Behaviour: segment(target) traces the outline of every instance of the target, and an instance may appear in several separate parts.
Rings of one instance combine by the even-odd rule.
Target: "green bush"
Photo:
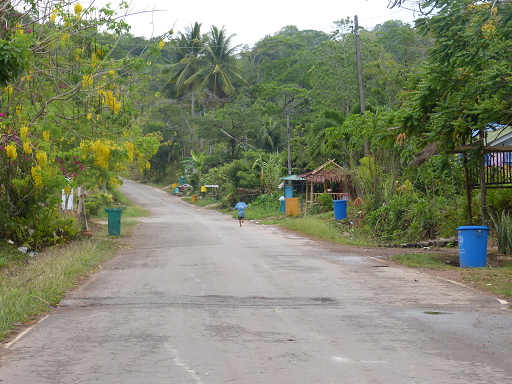
[[[487,192],[487,202],[488,206],[493,206],[497,215],[501,215],[504,212],[512,212],[512,189],[504,188],[502,189],[489,189]]]
[[[269,211],[278,211],[280,206],[280,202],[279,198],[283,195],[279,192],[271,194],[263,194],[257,197],[251,204],[251,208],[260,208]]]
[[[320,207],[324,210],[328,211],[332,211],[333,209],[333,201],[331,196],[325,193],[318,196],[318,200]]]
[[[102,212],[105,208],[109,207],[112,202],[113,202],[113,198],[112,194],[108,193],[102,193],[89,196],[84,199],[87,214],[93,216],[101,216],[103,212]]]
[[[307,210],[307,214],[310,215],[316,215],[321,213],[321,210],[319,205],[311,205]]]
[[[38,251],[45,247],[63,243],[67,240],[74,238],[78,233],[80,229],[76,221],[73,217],[62,217],[56,209],[44,208],[38,210],[35,215],[27,218],[21,217],[13,217],[7,227],[10,240],[14,241],[16,244],[26,246],[33,250]]]
[[[376,238],[386,242],[393,242],[416,241],[420,240],[424,232],[429,230],[433,224],[434,220],[429,203],[426,199],[421,199],[415,194],[408,193],[404,194],[397,194],[390,198],[386,205],[380,207],[374,211],[367,213],[366,220],[365,230],[372,234]]]

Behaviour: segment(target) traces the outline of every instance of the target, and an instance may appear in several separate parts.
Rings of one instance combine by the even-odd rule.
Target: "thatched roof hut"
[[[333,159],[328,161],[312,171],[300,175],[297,177],[306,179],[306,205],[316,204],[317,196],[323,193],[320,193],[314,193],[313,186],[318,183],[322,183],[324,187],[324,193],[331,195],[336,200],[349,197],[354,200],[357,196],[355,189],[352,184],[352,179],[351,175],[347,169],[335,163]],[[329,191],[328,186],[329,183],[334,183],[338,184],[337,191]]]

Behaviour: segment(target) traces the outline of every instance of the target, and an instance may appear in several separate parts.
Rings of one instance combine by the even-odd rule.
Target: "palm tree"
[[[199,56],[203,46],[202,37],[200,32],[201,24],[196,22],[193,26],[187,27],[184,34],[179,31],[178,37],[172,40],[171,44],[173,48],[173,57],[170,63],[163,68],[162,74],[169,76],[169,79],[162,88],[165,95],[170,98],[180,97],[184,91],[191,95],[192,110],[191,112],[194,117],[195,103],[195,99],[194,94],[195,86],[194,82],[185,83],[200,69],[200,61]]]
[[[205,91],[205,96],[212,95],[223,104],[225,99],[231,96],[236,95],[235,86],[238,82],[244,85],[249,85],[245,79],[240,75],[241,69],[236,63],[235,54],[235,50],[240,46],[230,47],[232,38],[235,35],[227,36],[224,27],[220,30],[216,27],[212,26],[210,31],[206,38],[206,41],[200,41],[196,39],[196,43],[202,44],[202,49],[200,57],[200,69],[189,77],[183,84],[198,84],[198,89]]]

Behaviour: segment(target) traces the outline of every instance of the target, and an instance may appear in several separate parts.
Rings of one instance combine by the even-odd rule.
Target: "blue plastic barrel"
[[[457,228],[458,234],[460,268],[469,268],[473,267],[476,268],[485,267],[487,263],[487,241],[489,228],[485,226],[462,226]]]
[[[182,176],[180,178],[180,185],[184,185],[185,183],[185,178],[186,177]]]
[[[346,218],[347,216],[347,200],[333,200],[333,203],[335,220],[342,220]]]

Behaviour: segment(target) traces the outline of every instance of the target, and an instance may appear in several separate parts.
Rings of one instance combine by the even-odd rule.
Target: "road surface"
[[[247,222],[240,228],[237,220],[212,210],[192,206],[158,189],[127,181],[121,189],[128,197],[151,211],[151,217],[142,219],[131,238],[121,239],[126,247],[86,283],[70,293],[57,309],[13,344],[0,362],[0,382],[16,384],[54,383],[175,383],[179,384],[222,383],[322,383],[365,384],[512,383],[512,310],[492,296],[411,270],[386,265],[381,259],[353,253],[339,253],[321,243],[268,226]]]

